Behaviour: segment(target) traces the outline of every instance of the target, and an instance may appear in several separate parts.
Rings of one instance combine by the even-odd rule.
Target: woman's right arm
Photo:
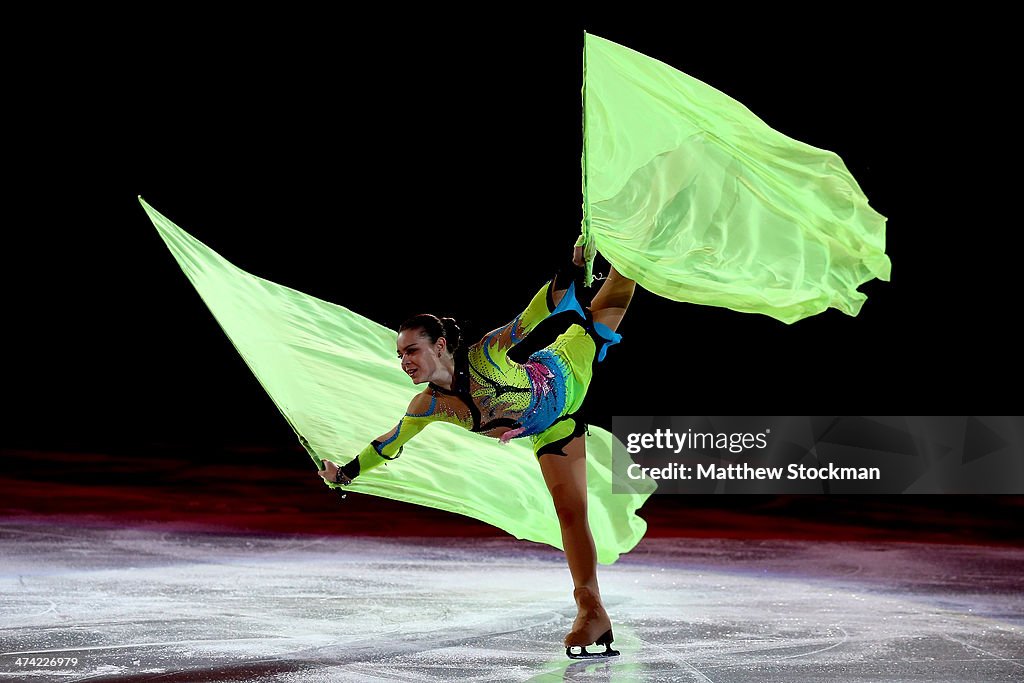
[[[375,439],[347,464],[341,467],[327,460],[323,460],[324,468],[317,473],[328,483],[333,486],[348,484],[362,473],[377,467],[385,462],[396,459],[401,453],[406,443],[435,419],[436,397],[428,390],[415,396],[409,406],[407,412],[393,429]]]

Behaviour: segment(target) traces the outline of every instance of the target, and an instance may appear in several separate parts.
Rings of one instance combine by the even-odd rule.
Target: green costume
[[[410,403],[410,380],[395,360],[395,332],[340,306],[242,271],[139,199],[164,241],[233,344],[294,431],[303,436],[318,468],[323,468],[321,456],[343,464],[362,449],[370,435],[386,433]],[[561,531],[553,504],[527,439],[514,439],[505,445],[469,432],[454,420],[437,420],[438,424],[418,436],[410,452],[391,466],[377,467],[359,476],[348,488],[352,491],[445,510],[479,519],[518,537],[562,548]],[[634,547],[644,535],[647,523],[635,514],[656,486],[651,480],[632,481],[625,474],[628,459],[612,459],[613,436],[605,430],[591,426],[587,437],[588,514],[600,563],[609,564]],[[593,338],[573,341],[571,353],[593,353]],[[587,323],[566,325],[565,333],[574,337]],[[531,320],[542,314],[535,297],[530,314]],[[579,315],[570,311],[562,315],[568,318]]]
[[[583,243],[589,266],[599,250],[619,272],[650,292],[672,299],[765,314],[789,323],[833,307],[855,316],[866,297],[855,288],[872,278],[889,279],[890,263],[884,252],[886,219],[874,210],[839,157],[778,133],[727,95],[662,63],[594,35],[584,35]],[[395,333],[343,308],[241,271],[142,202],[162,237],[237,349],[322,469],[319,453],[343,462],[353,455],[362,473],[351,485],[352,490],[473,516],[523,538],[562,548],[560,526],[536,463],[519,441],[502,446],[466,431],[531,437],[535,454],[555,453],[582,428],[577,411],[589,384],[591,367],[612,339],[573,310],[559,339],[519,365],[506,358],[510,350],[554,310],[535,297],[522,316],[468,350],[457,366],[464,373],[448,393],[435,386],[409,403],[409,379],[394,362]],[[593,426],[587,434],[588,515],[600,563],[610,563],[641,540],[647,525],[635,513],[655,487],[652,481],[626,478],[627,457],[611,459],[613,436]],[[416,439],[415,451],[393,467],[380,467],[430,421],[439,424]],[[532,197],[511,191],[500,195],[509,211],[532,210]],[[361,451],[368,434],[386,435]]]
[[[553,305],[555,283],[553,279],[538,291],[524,311],[509,323],[490,332],[467,350],[456,349],[453,383],[450,390],[431,383],[426,390],[415,396],[405,414],[391,431],[372,442],[342,469],[350,479],[387,461],[397,458],[408,441],[432,422],[443,421],[499,439],[504,443],[513,438],[530,436],[537,457],[547,453],[565,456],[562,449],[571,439],[582,435],[586,429],[580,412],[592,375],[593,363],[603,360],[608,347],[619,342],[622,337],[602,324],[594,322],[590,313],[581,306],[575,296],[575,283],[569,283],[557,306]],[[522,364],[511,360],[508,355],[543,321],[557,316],[565,321],[566,329],[550,344],[532,354]]]

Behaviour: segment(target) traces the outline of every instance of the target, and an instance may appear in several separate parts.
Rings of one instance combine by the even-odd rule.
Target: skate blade
[[[575,659],[607,658],[620,655],[619,651],[613,650],[606,644],[606,649],[601,652],[588,652],[585,646],[571,646],[566,649],[566,654],[568,658]],[[577,647],[581,651],[575,654],[572,650]]]
[[[605,657],[620,656],[620,651],[612,650],[610,646],[613,641],[612,631],[609,630],[596,640],[595,645],[604,645],[605,650],[600,652],[588,652],[585,646],[570,646],[566,648],[566,656],[573,659],[601,658]],[[573,652],[573,648],[579,648],[580,652]]]

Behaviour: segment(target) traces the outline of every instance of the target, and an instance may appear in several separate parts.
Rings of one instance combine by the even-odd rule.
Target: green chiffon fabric
[[[872,278],[889,279],[890,263],[884,252],[885,218],[874,210],[839,157],[776,132],[738,102],[711,87],[660,62],[597,36],[584,34],[583,236],[590,280],[593,257],[599,251],[621,272],[649,291],[671,299],[764,314],[789,323],[833,307],[855,316],[866,298],[856,288]],[[395,332],[342,307],[241,271],[139,199],[174,257],[294,431],[307,439],[318,467],[321,456],[344,465],[373,438],[390,430],[404,413],[415,390],[395,360]],[[398,460],[358,476],[350,490],[455,512],[487,522],[517,537],[562,548],[559,524],[537,463],[526,439],[506,444],[439,422],[415,437]],[[601,563],[609,564],[639,543],[647,524],[635,513],[656,487],[650,480],[634,482],[623,475],[629,456],[612,458],[613,435],[593,426],[587,439],[589,518]],[[515,302],[510,310],[494,311],[496,323],[514,314]],[[523,304],[533,285],[523,283]]]
[[[242,271],[139,199],[172,254],[231,341],[294,431],[306,438],[315,453],[338,464],[346,464],[373,439],[395,427],[417,390],[395,360],[396,332],[340,306]],[[439,421],[415,437],[397,460],[362,474],[347,488],[353,491],[449,511],[484,521],[517,537],[562,549],[559,522],[528,439],[515,440],[508,444]],[[612,434],[593,426],[587,439],[588,515],[601,564],[610,564],[638,543],[646,531],[646,521],[634,514],[656,487],[650,480],[636,483],[623,475],[627,462],[617,455],[615,472],[612,467]],[[494,312],[496,322],[513,317],[535,288],[524,282],[522,302],[509,301],[509,310]]]
[[[621,272],[649,291],[671,299],[764,314],[788,323],[834,308],[855,316],[866,298],[857,287],[874,278],[889,280],[890,262],[885,253],[885,218],[871,208],[857,183],[838,155],[792,139],[768,126],[742,104],[710,86],[663,63],[598,36],[585,33],[584,62],[583,234],[589,257],[597,250]]]

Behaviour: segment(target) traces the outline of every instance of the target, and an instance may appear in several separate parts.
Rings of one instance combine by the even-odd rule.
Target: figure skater
[[[328,483],[345,486],[362,473],[400,455],[406,442],[433,421],[442,420],[506,442],[513,438],[529,437],[557,515],[578,611],[571,630],[564,638],[567,656],[574,658],[618,655],[610,647],[613,637],[610,619],[602,603],[597,576],[597,555],[587,516],[586,445],[582,406],[596,363],[603,361],[608,348],[622,338],[616,331],[632,298],[636,284],[612,268],[586,310],[577,300],[577,286],[584,263],[583,247],[576,246],[572,260],[538,291],[524,311],[511,322],[494,330],[466,350],[456,320],[425,314],[414,316],[401,325],[397,340],[397,356],[413,383],[428,386],[411,400],[407,412],[393,429],[374,440],[341,468],[327,459],[319,473]],[[552,342],[521,359],[515,350],[544,321],[546,326],[537,335],[560,331]],[[587,652],[585,645],[605,645],[603,652]]]

